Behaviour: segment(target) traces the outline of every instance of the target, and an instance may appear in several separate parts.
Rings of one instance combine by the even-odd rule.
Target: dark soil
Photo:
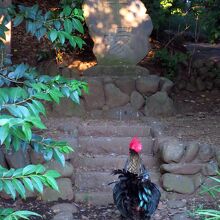
[[[155,214],[152,218],[152,220],[170,220],[175,215],[180,214],[184,214],[188,216],[188,219],[200,219],[193,215],[194,211],[199,208],[214,208],[217,210],[220,203],[220,200],[212,200],[210,201],[205,198],[201,197],[202,198],[193,198],[187,199],[186,205],[183,207],[174,209],[169,207],[169,205],[167,205],[167,201],[160,202],[158,209]],[[76,220],[120,220],[121,218],[119,212],[113,204],[109,204],[108,206],[94,206],[87,204],[74,204],[78,207],[78,212],[73,214],[73,219]],[[11,207],[15,209],[30,210],[38,213],[42,215],[42,218],[36,217],[31,217],[32,220],[41,220],[39,219],[51,220],[55,214],[51,208],[54,204],[62,203],[62,201],[56,202],[46,203],[33,199],[29,199],[24,202],[21,199],[15,202],[11,200],[6,200],[0,199],[0,207]],[[69,203],[73,203],[70,200]]]
[[[178,114],[174,117],[161,119],[168,129],[166,131],[168,135],[177,136],[181,135],[181,138],[190,140],[199,139],[204,142],[217,145],[219,146],[220,142],[220,91],[209,92],[192,93],[181,91],[172,95],[178,107]],[[39,53],[43,51],[50,51],[53,49],[46,39],[39,42],[32,36],[25,34],[24,25],[13,29],[12,44],[13,63],[27,62],[31,65],[37,65],[37,58]],[[79,204],[79,212],[74,215],[74,219],[104,220],[119,219],[119,213],[113,205],[97,207],[84,204]],[[29,199],[25,201],[19,200],[15,201],[11,200],[7,200],[0,198],[0,207],[12,207],[16,209],[24,209],[37,212],[43,216],[43,219],[50,220],[54,214],[50,207],[56,203],[46,203],[36,199]],[[94,55],[92,53],[91,40],[87,34],[86,38],[89,46],[81,52],[78,51],[67,55],[74,59],[78,58],[82,61],[88,60],[95,61]],[[185,212],[194,210],[202,204],[206,207],[218,208],[216,201],[210,202],[200,199],[192,199],[187,201],[187,204],[183,211]],[[167,209],[166,202],[162,202],[157,213],[157,219],[170,219],[173,214]],[[39,0],[38,2],[43,9],[56,6],[57,1],[48,1]],[[148,63],[149,58],[145,58],[140,64],[143,66],[147,67],[153,72],[158,73],[159,69],[154,67],[152,63]],[[14,3],[24,3],[28,5],[32,5],[33,1],[15,0]],[[34,217],[31,219],[40,219]]]

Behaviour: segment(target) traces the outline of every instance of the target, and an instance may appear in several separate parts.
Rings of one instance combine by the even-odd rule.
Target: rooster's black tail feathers
[[[113,196],[115,204],[121,213],[123,217],[132,218],[135,214],[139,209],[139,214],[145,218],[143,219],[150,219],[150,216],[154,213],[157,208],[160,198],[160,192],[157,186],[149,180],[145,182],[144,175],[137,175],[123,169],[124,170],[115,170],[111,173],[114,175],[119,175],[118,180],[111,183],[116,183],[113,190]]]

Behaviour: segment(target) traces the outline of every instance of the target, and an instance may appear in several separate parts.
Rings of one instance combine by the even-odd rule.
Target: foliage
[[[14,27],[19,25],[25,20],[27,32],[39,39],[46,38],[53,44],[55,49],[57,50],[70,44],[74,48],[77,46],[82,49],[84,42],[79,35],[84,33],[82,22],[83,18],[82,11],[72,5],[72,1],[62,0],[60,6],[54,10],[50,10],[43,14],[38,5],[27,7],[23,5],[13,6],[0,9],[0,13],[4,13],[4,18],[0,26],[0,50],[1,48],[0,59],[0,147],[8,151],[17,151],[21,148],[24,152],[31,147],[34,151],[43,155],[45,160],[49,160],[54,159],[64,165],[66,160],[64,155],[73,151],[72,147],[64,141],[57,141],[50,138],[46,138],[39,134],[39,131],[47,128],[40,117],[46,116],[45,102],[54,102],[59,103],[61,98],[66,97],[79,104],[82,91],[88,92],[87,84],[83,82],[75,80],[68,80],[58,75],[54,77],[39,74],[36,69],[24,63],[16,65],[12,64],[10,57],[5,55],[4,51],[4,47],[5,32],[8,30],[6,25],[11,19]],[[19,169],[8,169],[0,166],[0,191],[3,191],[14,199],[18,194],[22,198],[26,198],[26,189],[32,192],[35,190],[42,194],[44,186],[49,187],[55,190],[59,191],[58,186],[55,179],[59,177],[58,172],[51,170],[46,170],[43,165],[30,165]],[[38,214],[28,211],[18,211],[8,208],[0,208],[0,220],[27,219],[33,215],[39,216]]]
[[[218,198],[218,197],[220,193],[220,172],[218,172],[218,177],[208,177],[215,182],[215,185],[211,186],[204,186],[202,192],[201,192],[202,194],[207,193],[215,199]],[[202,217],[203,219],[212,220],[219,220],[220,218],[220,211],[218,210],[211,209],[207,209],[199,208],[201,209],[197,209],[194,214],[195,215]],[[220,209],[220,206],[219,207]]]
[[[189,1],[175,0],[142,0],[145,4],[152,19],[156,32],[161,34],[161,31],[168,30],[175,32],[181,32],[185,30],[185,29],[189,29],[192,36],[196,38],[198,36],[193,36],[200,34],[207,36],[207,37],[210,42],[216,42],[220,40],[220,28],[219,24],[220,20],[220,5],[218,0],[193,0]]]
[[[11,208],[3,209],[5,208],[0,208],[0,220],[10,220],[25,219],[29,219],[28,217],[32,216],[36,216],[41,217],[39,214],[29,211],[23,210],[25,211],[15,211],[15,210]]]
[[[24,200],[26,197],[26,187],[29,191],[34,192],[36,189],[39,193],[43,193],[43,185],[44,185],[53,189],[57,191],[59,191],[58,186],[55,180],[55,178],[61,177],[60,176],[60,175],[57,171],[53,170],[46,170],[44,166],[39,164],[40,165],[29,165],[23,168],[15,169],[11,168],[9,170],[1,166],[0,167],[0,191],[4,191],[14,199],[15,199],[17,195],[20,195]]]
[[[154,62],[159,64],[163,69],[164,73],[165,76],[172,80],[173,80],[176,75],[177,75],[178,69],[178,65],[179,65],[185,61],[187,60],[187,55],[183,53],[179,52],[172,52],[165,48],[162,49],[157,51],[156,52],[154,58]]]
[[[13,20],[14,27],[19,26],[25,19],[26,27],[26,31],[37,38],[39,40],[44,37],[46,37],[52,42],[54,46],[58,48],[64,45],[67,40],[73,48],[77,47],[81,48],[85,43],[79,36],[74,35],[76,31],[84,35],[84,31],[82,23],[83,19],[83,13],[81,9],[76,8],[72,8],[70,4],[61,4],[61,7],[53,11],[47,11],[44,15],[42,11],[37,4],[31,7],[27,7],[23,5],[18,5],[18,7],[13,7],[2,9],[2,12],[7,14],[4,19],[2,23],[7,24],[9,20]]]

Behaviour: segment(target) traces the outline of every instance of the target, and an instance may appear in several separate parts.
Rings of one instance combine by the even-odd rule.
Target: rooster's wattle
[[[129,156],[126,162],[125,166],[123,170],[114,170],[113,173],[115,175],[119,175],[118,181],[112,182],[116,184],[113,189],[113,196],[114,202],[123,217],[127,219],[150,219],[150,218],[157,208],[161,195],[157,185],[151,182],[149,174],[145,167],[139,154],[142,149],[142,145],[138,138],[134,137],[130,143],[129,148]]]

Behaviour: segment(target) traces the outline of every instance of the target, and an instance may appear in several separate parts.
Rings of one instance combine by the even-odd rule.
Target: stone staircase
[[[143,144],[142,157],[145,165],[149,170],[153,181],[157,183],[159,182],[159,171],[157,162],[157,158],[154,157],[152,153],[153,145],[153,139],[151,135],[151,128],[145,123],[141,123],[136,121],[128,122],[116,121],[91,120],[80,122],[78,126],[78,144],[75,155],[71,160],[75,170],[74,180],[75,184],[75,202],[87,202],[92,204],[101,205],[111,203],[113,202],[112,195],[112,189],[113,185],[107,185],[118,178],[111,175],[111,171],[115,169],[119,169],[123,168],[128,155],[128,146],[131,139],[135,136],[139,137]]]

